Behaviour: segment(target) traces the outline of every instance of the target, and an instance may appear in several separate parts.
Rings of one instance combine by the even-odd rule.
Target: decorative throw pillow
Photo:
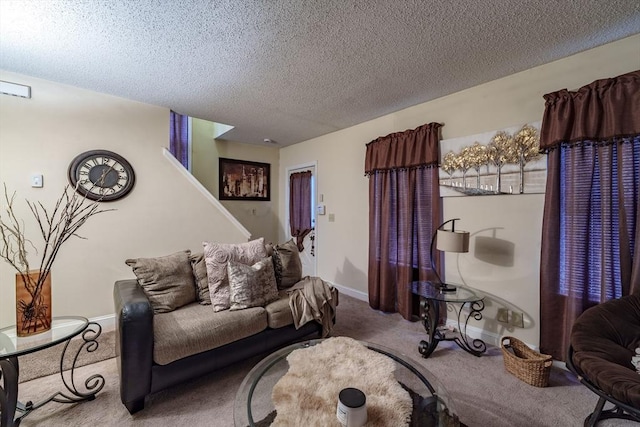
[[[229,289],[229,285],[227,277],[227,264],[229,260],[240,262],[247,265],[252,265],[266,256],[266,251],[263,237],[249,242],[237,244],[230,244],[203,242],[208,281],[208,285],[210,293],[210,298],[215,312],[230,308]]]
[[[270,257],[273,255],[274,247],[273,243],[269,242],[270,243],[265,243],[265,249],[268,257]]]
[[[285,289],[290,287],[302,279],[302,265],[297,246],[293,239],[290,240],[274,247],[274,266],[276,277],[276,281],[279,289]]]
[[[189,259],[190,251],[186,250],[166,256],[155,258],[146,258],[128,259],[124,262],[131,267],[138,281],[149,300],[155,313],[163,313],[172,311],[196,300],[196,293],[192,269]]]
[[[189,259],[190,259],[192,269],[195,281],[196,291],[196,298],[201,305],[211,305],[211,302],[208,284],[206,265],[204,254],[201,252],[196,254],[192,254]]]
[[[231,260],[227,263],[227,268],[230,291],[230,299],[231,305],[230,310],[238,310],[253,307],[264,306],[273,301],[279,298],[279,296],[274,274],[273,265],[271,257],[267,257],[250,266]]]

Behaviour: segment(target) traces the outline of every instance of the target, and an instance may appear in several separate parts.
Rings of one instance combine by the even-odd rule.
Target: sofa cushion
[[[299,256],[299,252],[296,244],[292,238],[290,240],[274,247],[274,265],[276,277],[276,281],[279,289],[285,289],[290,287],[297,283],[302,278],[302,264]]]
[[[165,365],[188,356],[210,350],[255,334],[267,328],[267,321],[266,310],[261,307],[248,308],[247,310],[214,312],[211,307],[193,303],[180,309],[167,313],[155,315],[153,323],[154,345],[153,357],[156,364]]]
[[[236,244],[231,244],[203,242],[208,281],[210,296],[214,311],[220,311],[230,308],[230,292],[227,274],[227,264],[229,260],[240,262],[248,265],[252,265],[261,259],[267,257],[263,237],[249,242]]]
[[[262,307],[278,298],[278,292],[273,269],[273,265],[271,257],[266,257],[251,266],[230,260],[227,265],[227,271],[230,289],[230,296],[231,310],[238,310],[258,306]]]
[[[209,291],[205,259],[203,251],[190,256],[190,260],[193,272],[197,292],[196,295],[197,300],[200,304],[207,305],[211,305],[211,301]]]
[[[162,313],[169,312],[196,300],[196,293],[194,279],[189,259],[190,251],[186,250],[166,256],[154,258],[146,258],[128,259],[124,262],[131,267],[138,281],[149,300],[155,313]]]
[[[289,303],[289,296],[287,290],[280,290],[278,299],[266,305],[265,308],[267,315],[267,321],[268,327],[275,329],[293,324],[293,318]]]

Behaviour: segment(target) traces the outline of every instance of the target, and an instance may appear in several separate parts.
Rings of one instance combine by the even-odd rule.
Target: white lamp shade
[[[460,231],[440,230],[437,231],[437,243],[436,248],[441,251],[460,253],[465,253],[469,251],[469,239],[470,233],[466,231]]]

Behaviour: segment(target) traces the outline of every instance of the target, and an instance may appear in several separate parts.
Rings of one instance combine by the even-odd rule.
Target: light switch
[[[328,216],[328,222],[335,222],[335,214],[333,213],[329,213]]]
[[[43,187],[43,175],[41,174],[33,174],[31,177],[31,186],[35,188],[39,188]]]

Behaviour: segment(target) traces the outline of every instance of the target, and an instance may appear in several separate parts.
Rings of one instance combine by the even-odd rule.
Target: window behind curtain
[[[432,233],[440,219],[440,204],[438,175],[438,148],[440,123],[430,123],[411,130],[395,133],[376,139],[368,144],[365,160],[365,172],[369,177],[369,255],[368,276],[369,304],[373,308],[388,312],[398,312],[407,320],[417,313],[417,300],[411,292],[411,282],[416,279],[427,280],[434,276],[429,260],[429,243]]]
[[[179,114],[171,110],[170,115],[170,139],[169,150],[174,156],[187,170],[191,171],[191,148],[190,127],[189,123],[190,121],[188,116]]]
[[[559,294],[576,296],[586,294],[590,302],[597,303],[622,296],[621,252],[621,239],[628,239],[633,254],[635,244],[632,228],[620,223],[635,224],[638,213],[634,201],[638,200],[640,161],[639,137],[634,141],[602,147],[590,143],[574,148],[561,148],[561,181],[569,184],[561,186],[561,199],[565,208],[560,213],[561,228],[560,259],[573,259],[577,256],[586,261],[587,266],[574,262],[560,263]],[[585,284],[588,288],[584,289],[576,284]]]
[[[540,146],[547,154],[548,165],[541,247],[540,296],[540,351],[563,361],[568,351],[572,327],[576,319],[588,308],[611,299],[640,292],[640,253],[637,240],[640,233],[640,70],[612,78],[597,80],[575,91],[561,90],[545,95],[545,109],[541,131]]]

